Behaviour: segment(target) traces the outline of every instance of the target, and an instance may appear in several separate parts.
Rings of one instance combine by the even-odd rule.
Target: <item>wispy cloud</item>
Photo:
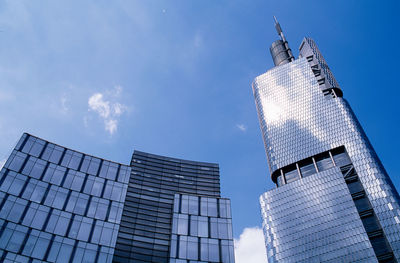
[[[65,93],[63,94],[62,95],[60,99],[60,102],[61,112],[65,114],[67,113],[69,109],[67,105],[67,100],[68,102],[67,95]]]
[[[249,263],[247,262],[256,263],[267,263],[266,251],[262,229],[257,227],[251,228],[245,228],[239,238],[234,240],[235,246],[235,259],[236,263]]]
[[[243,124],[236,124],[236,126],[240,131],[245,132],[247,131],[247,127]]]
[[[103,93],[95,93],[89,97],[88,102],[89,111],[95,112],[103,120],[105,129],[111,136],[117,131],[119,118],[123,113],[127,111],[128,107],[120,102],[116,101],[120,96],[122,92],[122,87],[116,86],[113,90],[109,90]],[[85,126],[88,126],[88,118],[84,118],[84,122]]]

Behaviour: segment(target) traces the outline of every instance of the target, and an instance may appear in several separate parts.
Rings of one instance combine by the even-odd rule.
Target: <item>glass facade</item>
[[[174,202],[175,194],[192,194],[191,198],[198,198],[200,206],[209,205],[212,212],[215,203],[219,209],[217,215],[209,214],[210,218],[226,228],[221,236],[213,234],[211,242],[217,241],[221,248],[232,248],[232,231],[229,200],[220,198],[219,169],[217,164],[194,162],[160,156],[134,151],[131,166],[124,165],[87,155],[46,141],[25,133],[18,143],[0,172],[0,262],[169,262],[171,255],[170,247],[173,242],[172,228],[174,217]],[[235,262],[230,254],[222,254],[217,262]],[[203,242],[209,242],[208,235]]]
[[[135,151],[133,155],[131,164],[132,170],[116,248],[114,262],[171,262],[171,245],[176,237],[172,231],[175,194],[191,194],[193,199],[203,195],[202,199],[208,197],[215,201],[220,195],[219,168],[217,164],[190,161],[156,155]],[[214,261],[217,262],[235,262],[231,261]]]
[[[45,141],[30,135],[24,134],[13,151],[0,173],[0,247],[1,261],[16,262],[72,262],[69,260],[85,262],[111,262],[119,228],[130,172],[130,166],[118,164],[80,153]]]
[[[231,210],[230,209],[230,200],[219,198],[176,194],[174,200],[174,211],[173,216],[170,258],[170,263],[190,263],[221,262],[227,263],[234,262]]]
[[[350,107],[314,41],[306,37],[300,46],[300,56],[295,61],[276,67],[257,77],[253,83],[253,89],[272,180],[277,184],[277,188],[269,191],[260,197],[267,251],[269,262],[398,262],[400,255],[400,215],[399,196],[390,179]],[[351,179],[347,178],[349,166],[351,166]]]

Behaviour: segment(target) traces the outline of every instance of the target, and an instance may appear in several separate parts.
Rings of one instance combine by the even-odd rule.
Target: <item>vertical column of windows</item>
[[[376,216],[374,211],[367,196],[355,170],[350,160],[345,152],[341,152],[336,159],[335,162],[339,164],[346,183],[355,205],[373,248],[376,256],[379,262],[397,262],[395,258],[377,217]]]
[[[177,195],[175,197],[175,203],[172,228],[170,262],[187,262],[185,260],[189,260],[213,262],[234,262],[233,255],[232,227],[231,223],[230,206],[229,200],[216,198],[185,195]]]

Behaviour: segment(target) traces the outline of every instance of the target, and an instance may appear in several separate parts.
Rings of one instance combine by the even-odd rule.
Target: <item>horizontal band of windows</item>
[[[147,192],[144,194],[142,190],[143,189],[131,188],[130,191],[127,192],[127,196],[125,197],[129,197],[129,201],[135,202],[134,198],[138,198],[138,195],[140,196],[139,198],[142,199],[160,202],[160,203],[171,204],[173,203],[173,199],[171,199],[172,195],[172,194],[166,195],[168,194],[164,194],[157,192],[150,192],[152,193]]]
[[[148,231],[138,230],[136,228],[133,235],[127,235],[123,236],[119,235],[118,238],[118,242],[122,244],[125,244],[130,245],[132,242],[132,240],[135,240],[134,237],[139,236],[147,238],[152,238],[150,239],[159,240],[156,242],[160,242],[157,244],[161,244],[168,245],[168,244],[170,240],[169,234],[153,233],[152,233]],[[126,236],[129,236],[129,238],[126,238]]]
[[[271,175],[272,180],[276,183],[278,187],[285,184],[292,182],[304,177],[336,167],[342,167],[348,165],[352,163],[343,145],[334,149],[324,152],[323,152],[311,157],[309,157],[298,162],[281,168],[273,172]]]
[[[203,168],[203,170],[201,167],[197,169],[192,169],[181,167],[173,167],[163,166],[151,164],[144,162],[138,162],[138,159],[137,161],[132,163],[131,166],[134,167],[139,167],[148,169],[153,170],[163,171],[172,173],[181,172],[186,172],[192,174],[196,174],[200,173],[202,174],[218,176],[219,174],[219,170],[208,169],[208,170]]]
[[[143,225],[143,226],[159,228],[170,229],[171,227],[171,225],[154,221],[150,221],[142,219],[136,218],[131,218],[133,219],[129,221],[125,221],[125,217],[124,219],[120,224],[121,226],[130,227],[134,224],[139,225]]]
[[[122,257],[129,258],[131,253],[156,256],[159,257],[167,257],[168,255],[168,249],[165,251],[158,249],[157,250],[153,249],[137,247],[131,247],[129,248],[131,249],[127,250],[127,246],[123,247],[117,247],[117,249],[115,253],[115,255]]]
[[[121,226],[119,230],[120,233],[123,233],[122,232],[127,234],[132,235],[132,231],[136,230],[134,229],[148,230],[149,228],[149,226],[141,225],[131,225],[127,224],[127,226]],[[171,229],[166,229],[154,227],[150,229],[153,230],[151,231],[161,234],[165,234],[169,235],[171,233]],[[129,223],[128,221],[127,223]]]
[[[213,180],[219,179],[219,174],[217,173],[205,173],[201,171],[194,172],[175,170],[165,170],[160,168],[154,167],[139,164],[135,164],[137,165],[132,166],[132,171],[137,172],[144,172],[148,174],[157,175],[162,175],[171,177],[177,174],[184,176],[194,177],[196,178],[200,178],[215,179]]]
[[[171,215],[171,212],[166,212],[168,213],[158,211],[156,210],[148,210],[140,209],[136,207],[128,207],[130,208],[124,207],[127,209],[124,209],[123,214],[123,215],[127,215],[137,213],[145,214],[149,215],[153,215],[156,217],[158,217],[164,219],[170,219]]]
[[[33,174],[23,175],[7,169],[4,176],[8,176],[6,182],[10,180],[10,178],[18,176],[19,181],[11,187],[19,187],[18,189],[22,191],[23,181],[29,180],[33,183],[49,184],[60,189],[71,190],[77,193],[82,193],[101,198],[120,202],[124,198],[123,194],[125,190],[124,184],[86,174],[76,174],[71,170],[66,169],[60,170],[62,168],[52,164],[42,168],[42,176],[30,176]],[[5,191],[8,191],[8,189],[1,188]],[[4,180],[0,181],[3,185]],[[19,193],[15,194],[19,196]]]
[[[207,196],[220,197],[220,191],[209,191],[186,189],[180,188],[175,191],[163,189],[160,189],[160,192],[164,194],[174,195],[176,193],[185,193],[193,195],[203,196]],[[149,196],[152,191],[149,191],[138,188],[142,191],[137,195],[145,195]],[[132,192],[134,191],[127,191],[130,192],[130,196],[134,195]]]
[[[150,210],[152,211],[156,211],[160,209],[160,208],[164,210],[161,211],[164,211],[168,213],[172,208],[172,204],[162,203],[158,203],[154,201],[142,199],[140,199],[140,196],[137,196],[138,200],[128,200],[129,204],[128,205],[132,207],[138,205],[137,207]]]
[[[128,216],[132,218],[139,218],[143,219],[144,218],[148,218],[149,220],[156,221],[162,223],[170,223],[171,221],[171,219],[166,216],[168,214],[163,214],[159,213],[156,211],[150,211],[152,212],[147,211],[143,212],[139,210],[137,211],[132,212],[130,211],[124,211],[123,217],[124,216]]]
[[[73,247],[77,248],[80,250],[84,250],[89,253],[94,257],[99,253],[104,257],[110,251],[110,247],[94,244],[84,242],[53,234],[43,232],[11,223],[5,221],[6,227],[2,229],[4,233],[1,233],[1,243],[0,248],[4,248],[7,251],[18,252],[27,257],[42,260],[48,260],[52,262],[55,262],[57,255],[60,251],[57,261],[61,261],[61,257],[68,260],[72,256],[71,252]],[[50,254],[45,254],[46,250],[50,250]],[[68,251],[61,251],[67,248]]]
[[[198,184],[195,182],[184,182],[186,181],[171,182],[160,180],[155,180],[157,179],[151,180],[139,180],[134,179],[130,180],[129,185],[137,186],[137,185],[167,189],[175,189],[179,187],[193,188],[210,189],[214,189],[214,188],[219,190],[219,184],[202,185]]]
[[[1,213],[4,218],[16,223],[22,222],[23,225],[30,226],[35,222],[42,222],[41,225],[36,223],[36,229],[41,229],[46,217],[50,210],[51,210],[53,214],[63,215],[63,217],[68,217],[68,223],[71,218],[86,218],[90,220],[96,220],[99,222],[103,222],[113,225],[119,221],[122,213],[122,208],[118,213],[118,207],[113,202],[109,202],[106,200],[97,200],[91,199],[90,203],[86,205],[86,210],[82,210],[82,213],[78,213],[74,210],[69,210],[66,204],[65,209],[58,209],[53,205],[48,205],[45,200],[43,203],[38,203],[21,198],[12,195],[8,195],[8,199],[4,200],[4,205]],[[74,201],[78,203],[82,201],[78,198]],[[100,203],[97,201],[105,201],[107,202]],[[69,198],[67,203],[73,199]],[[31,221],[37,217],[36,221]]]
[[[31,140],[36,140],[36,137],[30,136],[27,142],[23,147],[18,157],[28,158],[34,162],[37,160],[48,162],[61,167],[83,172],[96,176],[109,179],[115,181],[125,182],[129,177],[130,168],[128,166],[86,155],[63,147],[57,146],[51,143],[47,143],[40,146],[43,148],[40,153],[37,146],[40,145]],[[23,168],[22,166],[24,163],[17,159],[11,159],[11,156],[5,166],[18,172]],[[96,168],[87,170],[90,162],[95,164]]]
[[[130,245],[133,239],[133,236],[139,235],[143,236],[152,237],[156,239],[166,240],[168,243],[170,239],[170,235],[169,233],[167,234],[162,233],[154,232],[138,229],[134,229],[132,234],[121,232],[118,236],[118,242]]]
[[[130,178],[135,178],[139,180],[152,180],[158,179],[156,180],[171,181],[175,181],[181,179],[187,179],[193,181],[211,182],[215,183],[219,183],[220,181],[219,177],[205,176],[200,175],[202,174],[194,174],[196,175],[185,173],[186,172],[176,173],[170,174],[161,172],[153,171],[146,169],[140,169],[133,171],[131,175],[132,177]]]
[[[134,218],[128,218],[128,217],[123,220],[122,220],[120,225],[127,228],[125,232],[128,231],[127,233],[131,233],[129,231],[132,231],[133,228],[134,229],[148,230],[152,232],[165,233],[169,233],[169,232],[171,228],[171,224],[166,224],[154,222],[150,224],[149,224],[143,220]],[[129,230],[127,229],[131,229],[132,230]]]
[[[121,221],[120,226],[133,229],[143,229],[147,230],[148,229],[152,229],[152,231],[163,233],[169,232],[171,228],[171,224],[166,224],[154,222],[146,222],[146,220],[137,219],[133,218],[128,221],[125,220]]]
[[[166,176],[162,174],[158,175],[154,174],[144,173],[142,174],[133,174],[130,179],[130,182],[144,182],[162,184],[170,184],[183,183],[193,185],[191,184],[196,184],[196,185],[200,183],[210,185],[214,185],[218,188],[220,184],[220,180],[212,179],[214,178],[200,177],[195,177],[183,175],[175,174],[170,176]]]
[[[192,166],[181,164],[176,165],[172,165],[169,163],[165,163],[155,162],[151,160],[146,160],[138,158],[136,158],[132,160],[132,166],[138,165],[142,165],[160,168],[168,170],[178,170],[197,171],[210,172],[219,173],[219,167],[201,166]]]
[[[120,263],[124,262],[135,263],[147,263],[151,262],[164,263],[170,262],[169,261],[167,257],[163,257],[156,255],[157,253],[155,252],[151,255],[138,253],[134,252],[123,252],[120,254],[115,254],[114,259],[113,257],[113,262]],[[161,253],[164,255],[163,251]]]
[[[145,225],[153,225],[158,223],[163,224],[167,224],[167,225],[171,224],[171,219],[163,218],[159,218],[156,216],[152,216],[141,214],[134,213],[132,217],[132,214],[124,214],[124,217],[128,217],[132,219],[141,220],[147,220],[151,223]],[[124,222],[129,222],[129,220],[128,218],[124,218]]]
[[[135,153],[137,152],[135,151],[132,157],[131,163],[132,162],[142,162],[157,163],[163,165],[163,164],[173,166],[177,166],[186,165],[192,167],[196,167],[199,165],[196,162],[180,160],[181,159],[169,158],[153,156],[151,157]],[[216,166],[212,164],[208,164],[210,165],[204,164],[211,167],[215,167]]]
[[[168,210],[162,208],[152,207],[140,208],[139,206],[133,207],[132,206],[128,208],[125,205],[125,209],[128,211],[126,212],[132,212],[136,213],[139,211],[134,209],[136,208],[144,211],[140,213],[146,214],[150,214],[148,215],[155,214],[153,215],[157,214],[157,216],[166,217],[164,216],[169,215],[172,213],[172,209],[168,209]]]
[[[146,153],[142,153],[137,151],[135,151],[132,157],[132,161],[134,160],[138,160],[152,162],[156,162],[164,164],[169,164],[172,166],[178,166],[176,165],[187,167],[205,167],[215,169],[219,169],[219,165],[215,163],[198,162],[180,159],[154,155]]]
[[[147,186],[143,184],[139,184],[136,182],[132,182],[128,184],[130,188],[137,188],[150,191],[157,191],[161,189],[174,191],[178,191],[181,189],[193,190],[210,191],[210,192],[219,191],[219,187],[210,187],[194,185],[180,183],[175,185],[158,184],[154,184],[151,186]]]
[[[149,178],[143,179],[143,177],[134,176],[133,178],[132,176],[129,182],[131,183],[135,183],[144,185],[148,186],[167,185],[176,186],[181,184],[192,185],[200,186],[205,187],[212,187],[210,188],[218,187],[219,189],[219,181],[217,182],[211,182],[207,181],[207,182],[192,180],[183,179],[179,178],[174,178],[170,180],[164,180],[167,178],[163,177],[162,176],[161,180],[158,178]]]
[[[151,239],[147,238],[147,239],[138,240],[134,238],[136,236],[131,236],[133,237],[131,240],[130,246],[134,247],[138,247],[152,249],[158,249],[164,251],[169,247],[169,241],[155,239]],[[118,239],[116,247],[118,247],[122,246],[125,251],[130,251],[130,247],[124,247],[127,245],[124,245],[118,242]],[[149,241],[150,242],[142,241],[145,240]],[[122,249],[123,248],[118,248],[118,249]]]
[[[116,245],[116,249],[126,252],[130,252],[135,250],[134,249],[135,247],[138,248],[151,251],[155,249],[154,246],[158,246],[157,247],[156,249],[160,251],[168,251],[168,248],[170,248],[166,245],[155,244],[151,243],[152,244],[151,248],[146,247],[134,246],[132,246],[132,238],[131,236],[130,240],[121,238],[119,238],[117,243]],[[147,254],[151,254],[153,253],[149,253]]]

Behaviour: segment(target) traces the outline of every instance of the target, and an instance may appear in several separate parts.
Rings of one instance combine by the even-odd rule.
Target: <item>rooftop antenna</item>
[[[271,50],[271,54],[274,60],[275,65],[277,65],[284,64],[289,62],[294,61],[294,57],[286,39],[284,35],[281,27],[276,17],[274,16],[273,15],[276,30],[281,39],[282,43],[278,40],[279,43],[273,44],[270,49]],[[286,55],[284,55],[278,54],[282,52],[282,51],[286,53]],[[277,44],[281,46],[281,48],[277,48]]]
[[[281,40],[285,42],[286,40],[280,25],[275,16],[273,16],[275,23],[275,27],[279,36],[281,37]]]

